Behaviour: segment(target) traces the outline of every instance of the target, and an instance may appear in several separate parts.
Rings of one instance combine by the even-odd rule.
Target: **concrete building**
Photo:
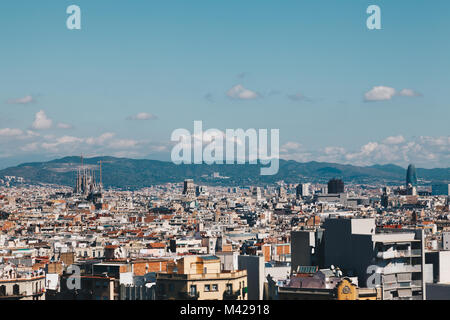
[[[299,266],[310,266],[314,265],[321,266],[323,265],[323,253],[324,253],[322,240],[323,234],[323,229],[316,228],[312,230],[307,230],[291,231],[291,262],[292,272],[296,272]]]
[[[264,264],[265,264],[263,256],[239,255],[238,258],[238,264],[239,270],[247,270],[248,292],[248,300],[262,300],[264,291],[264,282],[265,278],[264,271]]]
[[[190,196],[195,196],[196,192],[195,185],[194,186],[194,181],[191,179],[187,179],[184,181],[183,194],[183,195]]]
[[[450,283],[450,251],[433,251],[431,252],[426,252],[426,264],[433,264],[433,283]]]
[[[376,233],[375,219],[357,219],[333,218],[326,220],[323,226],[325,230],[324,243],[325,266],[339,265],[345,274],[357,276],[360,284],[367,284],[367,287],[381,287],[383,300],[421,300],[426,297],[425,288],[425,259],[423,230],[392,230],[392,232],[382,232]]]
[[[444,250],[450,250],[450,232],[443,232],[442,235],[442,246]]]
[[[306,197],[310,196],[310,183],[302,183],[298,185],[297,184],[296,191],[296,195],[297,199],[301,198],[302,197]]]

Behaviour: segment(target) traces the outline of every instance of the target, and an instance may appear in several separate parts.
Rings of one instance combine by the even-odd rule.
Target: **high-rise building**
[[[197,198],[199,196],[207,196],[208,194],[208,190],[206,186],[196,186],[196,194]]]
[[[284,187],[280,186],[279,188],[278,186],[278,197],[281,198],[285,198],[287,195],[286,189]]]
[[[259,187],[252,187],[251,190],[252,197],[256,199],[257,201],[261,200],[262,196],[261,188]]]
[[[344,193],[344,182],[340,179],[333,178],[333,179],[328,182],[328,193],[331,194],[335,194]]]
[[[310,184],[308,183],[302,183],[298,185],[297,184],[296,190],[296,194],[297,198],[304,197],[306,197],[310,195]]]
[[[195,187],[193,179],[186,179],[184,182],[183,195],[194,196],[196,193]]]
[[[408,167],[406,177],[406,186],[408,187],[409,185],[413,186],[417,186],[417,180],[416,169],[414,165],[412,164],[411,163]]]
[[[382,290],[382,300],[422,300],[426,299],[425,276],[430,270],[425,265],[425,235],[422,229],[410,229],[394,230],[390,229],[376,230],[375,218],[327,218],[322,226],[325,230],[324,235],[324,265],[328,267],[332,265],[338,266],[347,273],[351,273],[358,278],[359,286],[378,287]]]

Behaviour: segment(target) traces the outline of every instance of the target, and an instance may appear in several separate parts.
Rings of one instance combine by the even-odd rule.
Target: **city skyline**
[[[158,1],[64,0],[54,1],[4,0],[0,2],[0,262],[0,301],[18,311],[16,301],[41,301],[26,309],[35,317],[48,300],[64,307],[68,301],[110,301],[109,308],[97,308],[103,317],[116,306],[140,300],[145,315],[160,311],[166,318],[227,318],[231,317],[290,318],[293,310],[312,309],[313,301],[414,301],[450,300],[450,91],[449,0],[395,0],[298,0]]]

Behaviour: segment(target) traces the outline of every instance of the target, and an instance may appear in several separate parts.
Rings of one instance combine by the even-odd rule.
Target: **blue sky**
[[[235,0],[227,1],[105,1],[101,0],[45,1],[3,0],[0,4],[0,34],[2,41],[0,59],[0,167],[31,160],[43,160],[72,154],[130,156],[140,158],[169,159],[171,132],[179,127],[193,130],[193,120],[203,120],[204,128],[280,128],[281,157],[301,161],[317,160],[366,165],[377,163],[394,163],[405,166],[411,161],[420,167],[448,167],[450,158],[449,116],[450,50],[448,35],[450,28],[450,2],[445,0],[427,1],[338,0],[298,1]],[[68,30],[66,8],[73,4],[80,6],[82,14],[82,30]],[[371,3],[381,7],[382,30],[368,30],[366,9]],[[229,90],[237,86],[248,93],[248,100],[232,95]]]

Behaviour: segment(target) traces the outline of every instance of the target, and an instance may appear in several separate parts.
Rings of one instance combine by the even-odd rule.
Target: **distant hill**
[[[84,159],[84,166],[97,170],[96,174],[98,178],[98,162],[102,160],[103,183],[105,187],[128,188],[132,189],[171,182],[180,182],[187,178],[193,178],[196,182],[213,185],[238,185],[243,186],[269,184],[282,180],[288,183],[311,182],[326,182],[333,177],[342,178],[345,182],[362,183],[366,184],[379,182],[387,184],[399,184],[405,181],[406,169],[395,165],[377,165],[365,167],[328,163],[312,162],[302,163],[294,161],[280,160],[280,168],[278,174],[273,176],[260,176],[259,165],[205,165],[176,165],[170,162],[109,157],[98,157],[94,158]],[[24,163],[18,166],[0,170],[0,176],[17,176],[22,177],[29,183],[46,183],[73,186],[76,174],[76,168],[80,166],[80,157],[66,157],[47,162]],[[450,168],[432,169],[423,169],[417,168],[418,179],[424,181],[450,181]],[[229,179],[212,179],[213,172],[218,172]]]

